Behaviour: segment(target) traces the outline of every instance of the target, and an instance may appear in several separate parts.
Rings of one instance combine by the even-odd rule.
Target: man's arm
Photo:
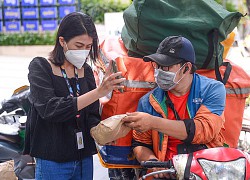
[[[139,112],[135,112],[133,113],[127,113],[128,117],[123,118],[123,120],[126,124],[128,126],[135,130],[140,132],[144,132],[150,130],[155,130],[181,140],[185,140],[186,139],[188,135],[187,134],[186,127],[183,121],[176,121],[170,120],[163,118],[154,116],[147,113]]]

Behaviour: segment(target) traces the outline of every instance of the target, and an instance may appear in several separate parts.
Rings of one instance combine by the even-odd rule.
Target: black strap
[[[211,61],[212,58],[214,53],[214,48],[215,50],[215,71],[216,79],[224,84],[226,84],[227,81],[231,72],[232,68],[231,64],[228,62],[223,62],[222,65],[226,67],[226,68],[223,79],[222,76],[219,70],[219,66],[218,53],[219,33],[218,29],[212,29],[208,34],[208,54],[206,59],[203,64],[201,68],[204,69],[206,69]]]
[[[222,76],[219,70],[218,57],[218,31],[219,30],[215,29],[214,34],[214,41],[216,53],[215,65],[215,69],[216,79],[220,81],[225,85],[228,79],[231,72],[232,68],[231,64],[228,62],[223,62],[222,65],[226,67],[226,68],[223,79],[222,80]]]
[[[232,69],[232,64],[231,66],[230,62],[224,62],[223,61],[222,66],[225,66],[226,68],[225,70],[223,80],[221,74],[219,70],[219,67],[217,71],[215,68],[216,79],[220,81],[225,85],[228,80]]]
[[[165,92],[166,96],[166,102],[167,108],[169,105],[170,108],[174,113],[176,119],[179,120],[180,120],[180,116],[179,116],[177,111],[175,110],[174,105],[169,96],[167,91]]]
[[[184,180],[189,180],[190,176],[190,171],[193,157],[193,153],[190,153],[188,156],[188,158],[184,173]]]
[[[212,58],[214,53],[214,46],[213,39],[215,31],[215,29],[213,29],[209,31],[207,35],[208,41],[208,53],[206,59],[201,67],[201,69],[206,69],[211,61]]]

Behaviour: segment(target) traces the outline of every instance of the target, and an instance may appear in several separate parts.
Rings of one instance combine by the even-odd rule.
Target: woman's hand
[[[121,72],[113,73],[110,71],[111,67],[110,66],[112,65],[109,65],[109,67],[107,70],[107,72],[103,79],[103,81],[100,86],[93,90],[88,92],[87,93],[82,95],[77,98],[77,105],[78,111],[82,109],[91,104],[97,100],[107,95],[113,90],[116,89],[124,88],[124,86],[119,83],[121,83],[127,79],[123,78],[117,79],[117,77],[121,76],[122,73]]]
[[[119,89],[124,88],[124,86],[120,84],[126,80],[126,78],[117,78],[122,74],[121,72],[113,73],[111,71],[111,63],[110,63],[102,82],[98,88],[97,89],[101,97],[105,96],[113,90],[115,90]]]
[[[121,72],[117,72],[117,73],[112,74],[105,78],[104,79],[100,86],[97,88],[100,95],[102,97],[106,95],[112,91],[112,90],[116,90],[122,88],[124,88],[124,86],[119,83],[121,83],[127,79],[123,78],[116,79],[116,77],[120,76],[122,74]]]

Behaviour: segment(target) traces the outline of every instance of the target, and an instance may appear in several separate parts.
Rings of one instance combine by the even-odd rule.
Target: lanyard
[[[64,66],[61,66],[60,68],[63,76],[66,82],[69,92],[71,97],[74,97],[74,94],[73,89],[70,84],[68,77],[65,70]],[[78,79],[78,73],[76,68],[76,66],[74,70],[76,81],[76,96],[78,97],[80,94],[80,87]],[[76,116],[77,119],[76,119],[77,126],[80,130],[80,127],[77,120],[79,117],[80,119],[80,113],[78,112]]]
[[[63,76],[66,82],[69,92],[71,97],[75,97],[74,96],[73,90],[71,86],[65,70],[64,66],[61,66],[60,68]],[[75,72],[76,84],[76,89],[77,87],[76,93],[77,98],[80,94],[80,87],[78,79],[78,73],[76,68],[75,66],[74,74]]]

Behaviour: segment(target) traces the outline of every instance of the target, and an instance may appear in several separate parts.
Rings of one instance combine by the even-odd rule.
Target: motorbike
[[[174,174],[176,177],[176,179],[183,180],[221,180],[225,179],[230,180],[250,180],[250,154],[235,148],[219,147],[217,148],[213,148],[201,150],[188,154],[184,154],[174,155],[173,159],[165,162],[153,161],[147,161],[141,162],[141,167],[148,169],[156,167],[161,168],[166,168],[166,169],[149,173],[141,177],[145,180],[146,178],[157,174],[164,173]]]
[[[14,171],[15,175],[19,180],[26,179],[35,179],[35,162],[33,158],[28,155],[22,155],[22,152],[24,143],[25,127],[25,123],[27,119],[27,115],[30,105],[28,99],[29,90],[29,86],[22,86],[14,91],[14,92],[10,98],[2,101],[0,105],[0,164],[14,160]]]

